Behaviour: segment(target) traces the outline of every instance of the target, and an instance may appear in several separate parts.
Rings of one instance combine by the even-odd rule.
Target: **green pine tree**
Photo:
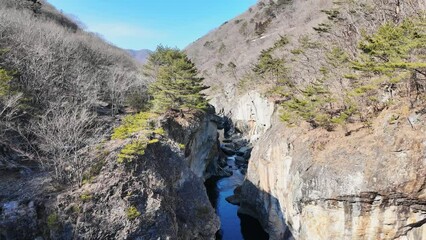
[[[202,92],[202,91],[208,88],[202,84],[203,78],[198,77],[198,71],[195,66],[185,54],[177,49],[175,49],[159,46],[156,51],[148,60],[148,66],[145,68],[156,69],[153,76],[153,72],[145,71],[146,74],[151,74],[154,78],[155,81],[150,85],[150,92],[153,97],[152,105],[153,104],[154,111],[165,111],[172,108],[181,110],[184,109],[205,109],[209,103]]]
[[[416,73],[426,77],[426,65],[424,56],[420,50],[426,46],[426,23],[424,19],[407,19],[400,24],[386,23],[379,28],[375,34],[364,36],[364,40],[360,42],[359,47],[362,53],[358,61],[353,62],[353,69],[369,73],[386,76],[389,84],[394,84],[412,76],[411,74]]]

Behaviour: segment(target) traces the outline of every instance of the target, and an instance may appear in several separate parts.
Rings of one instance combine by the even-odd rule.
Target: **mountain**
[[[144,64],[149,56],[152,52],[151,50],[145,49],[137,50],[133,50],[127,49],[126,51],[135,59],[140,63]]]

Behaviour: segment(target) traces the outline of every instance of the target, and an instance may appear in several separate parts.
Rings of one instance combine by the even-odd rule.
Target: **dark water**
[[[221,224],[221,234],[222,236],[217,239],[226,240],[265,240],[269,239],[268,235],[262,228],[259,222],[255,219],[247,215],[241,214],[237,214],[238,207],[227,202],[225,198],[232,195],[234,190],[237,186],[241,185],[244,179],[244,175],[237,168],[233,157],[229,157],[227,161],[234,174],[230,177],[218,179],[211,179],[206,182],[207,191],[211,202],[213,206],[216,210],[220,218]]]

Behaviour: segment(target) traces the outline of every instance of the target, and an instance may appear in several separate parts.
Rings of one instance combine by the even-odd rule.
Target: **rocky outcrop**
[[[220,155],[219,152],[218,127],[222,124],[222,119],[214,114],[215,110],[212,108],[206,113],[202,112],[188,113],[184,113],[173,111],[169,111],[163,118],[161,125],[166,130],[168,137],[181,144],[181,147],[185,149],[185,159],[191,170],[199,177],[206,179],[213,175],[220,175],[220,169],[218,165]]]
[[[220,226],[219,220],[209,201],[204,185],[204,177],[214,173],[219,147],[217,137],[217,124],[221,120],[212,113],[190,113],[170,112],[162,120],[161,124],[166,132],[163,136],[158,134],[150,141],[143,155],[139,155],[129,161],[119,163],[116,156],[124,145],[133,140],[110,140],[94,152],[92,176],[86,178],[85,183],[79,187],[53,187],[50,179],[47,174],[29,175],[25,178],[21,177],[19,172],[10,175],[1,175],[1,186],[8,187],[3,189],[0,201],[0,239],[33,239],[40,237],[47,239],[213,239]]]
[[[177,146],[170,142],[161,141],[149,145],[144,155],[140,156],[124,166],[110,161],[105,165],[102,174],[92,182],[70,193],[60,194],[57,199],[57,212],[52,212],[50,216],[57,216],[56,221],[49,224],[52,239],[72,239],[77,238],[90,239],[212,239],[219,228],[219,221],[209,202],[203,183],[203,179],[197,176],[185,163],[184,157]]]
[[[274,103],[270,101],[259,93],[255,91],[249,91],[243,95],[228,102],[221,102],[214,98],[214,104],[220,108],[222,113],[230,119],[232,119],[233,127],[235,127],[235,131],[241,133],[246,138],[252,142],[256,141],[264,132],[271,127],[271,116],[273,115],[275,108]]]
[[[289,236],[288,227],[296,239],[410,239],[417,240],[426,239],[426,146],[424,134],[426,128],[424,124],[425,116],[414,113],[396,123],[390,120],[396,113],[386,109],[374,122],[371,128],[351,126],[346,131],[342,129],[331,132],[319,129],[311,130],[307,125],[296,128],[288,128],[278,121],[263,135],[254,148],[249,166],[246,180],[242,188],[241,211],[257,216],[268,231],[272,239],[287,239]]]

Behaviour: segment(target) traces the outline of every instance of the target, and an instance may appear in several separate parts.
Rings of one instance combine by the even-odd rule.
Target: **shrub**
[[[129,220],[133,220],[139,217],[141,214],[137,209],[135,206],[129,206],[131,207],[127,208],[126,213],[127,217]]]
[[[120,163],[130,162],[138,155],[144,155],[146,147],[147,147],[148,141],[144,139],[145,140],[134,140],[130,143],[125,145],[121,150],[118,156],[117,162]]]
[[[80,199],[84,202],[90,201],[92,199],[92,195],[90,193],[86,192],[84,193],[81,195],[80,194]]]
[[[150,125],[150,121],[158,116],[157,114],[149,112],[140,112],[140,113],[133,115],[129,115],[124,118],[122,124],[113,130],[113,133],[111,137],[113,139],[124,139],[129,137],[133,134],[141,131],[154,130],[154,128]]]
[[[48,228],[52,230],[57,228],[59,224],[59,216],[55,213],[51,213],[53,214],[48,215],[47,220],[47,224]]]

